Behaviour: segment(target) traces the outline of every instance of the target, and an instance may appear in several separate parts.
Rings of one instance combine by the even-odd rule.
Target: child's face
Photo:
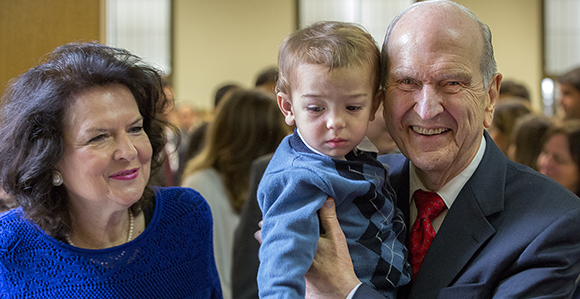
[[[376,93],[373,87],[373,80],[369,66],[340,68],[329,71],[328,67],[315,64],[301,64],[296,71],[291,93],[291,97],[283,93],[278,93],[278,104],[285,115],[286,123],[290,125],[295,123],[307,144],[322,153],[335,158],[342,158],[363,140],[370,120],[374,119],[374,114],[380,101],[373,99]]]

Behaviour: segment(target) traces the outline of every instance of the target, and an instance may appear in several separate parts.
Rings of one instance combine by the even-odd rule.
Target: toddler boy
[[[406,260],[407,252],[404,246],[405,226],[401,212],[396,208],[394,191],[386,180],[387,170],[376,159],[376,149],[365,136],[369,121],[373,119],[382,97],[378,91],[380,78],[379,51],[372,37],[357,25],[340,22],[318,22],[287,37],[280,47],[278,60],[279,76],[276,89],[278,103],[288,125],[296,125],[296,131],[282,141],[261,180],[258,191],[258,201],[263,213],[262,240],[258,281],[260,298],[305,298],[305,274],[311,265],[316,251],[320,231],[317,212],[329,196],[335,199],[338,218],[346,237],[357,277],[390,298],[396,298],[396,288],[410,281],[410,268]]]

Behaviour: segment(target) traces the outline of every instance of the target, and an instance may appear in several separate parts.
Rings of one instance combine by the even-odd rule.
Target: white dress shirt
[[[435,192],[441,197],[445,204],[447,209],[440,214],[432,223],[435,232],[439,232],[438,231],[447,213],[461,190],[465,184],[473,174],[479,165],[483,157],[485,151],[486,143],[485,138],[482,138],[480,146],[474,158],[466,168],[462,172],[447,183],[439,190]],[[417,217],[417,208],[412,197],[414,192],[419,189],[426,191],[432,191],[425,187],[417,175],[415,166],[409,161],[410,165],[409,178],[409,197],[408,199],[410,204],[409,211],[409,222],[412,227]]]

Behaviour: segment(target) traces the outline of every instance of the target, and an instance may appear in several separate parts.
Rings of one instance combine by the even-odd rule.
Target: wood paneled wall
[[[89,41],[100,40],[100,20],[101,0],[0,0],[0,92],[3,93],[8,81],[36,65],[40,58],[58,46],[72,41]]]

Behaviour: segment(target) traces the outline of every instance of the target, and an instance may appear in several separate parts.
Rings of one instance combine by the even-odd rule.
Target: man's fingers
[[[333,198],[328,197],[326,201],[322,207],[319,212],[319,216],[321,224],[324,230],[325,234],[332,234],[336,232],[336,230],[341,230],[340,225],[337,219],[336,212],[335,202]]]
[[[261,229],[260,230],[256,231],[254,234],[255,239],[261,244],[262,243],[261,236]],[[263,221],[261,220],[258,224],[259,227],[261,228],[262,226]]]

